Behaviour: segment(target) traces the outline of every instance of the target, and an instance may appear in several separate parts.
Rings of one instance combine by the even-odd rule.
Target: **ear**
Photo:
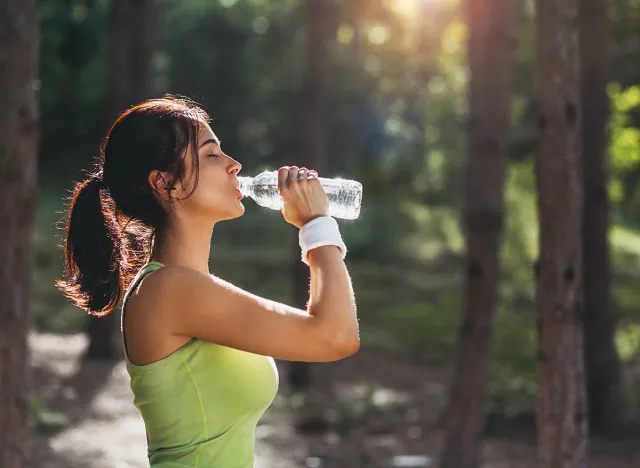
[[[176,188],[170,185],[170,179],[167,173],[158,170],[154,170],[149,173],[148,178],[148,183],[152,188],[162,199],[166,201],[170,200],[171,196],[171,191]]]

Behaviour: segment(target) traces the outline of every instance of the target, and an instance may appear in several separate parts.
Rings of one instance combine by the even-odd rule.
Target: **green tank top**
[[[249,468],[253,468],[255,429],[258,421],[272,402],[278,389],[278,371],[272,358],[242,351],[194,338],[185,345],[159,361],[140,366],[132,364],[127,354],[124,330],[124,317],[127,300],[145,275],[165,266],[157,262],[150,262],[139,271],[124,298],[121,319],[122,338],[127,370],[130,376],[130,385],[134,395],[134,404],[141,414],[147,431],[149,465],[154,468]]]

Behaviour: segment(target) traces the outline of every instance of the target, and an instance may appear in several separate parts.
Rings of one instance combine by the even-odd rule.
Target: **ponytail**
[[[106,189],[101,178],[93,177],[80,184],[76,188],[71,201],[66,229],[65,264],[66,279],[57,281],[57,286],[79,307],[96,316],[105,316],[112,312],[120,300],[123,288],[121,282],[120,268],[119,264],[121,244],[117,223],[113,216],[104,216],[109,209],[108,203],[103,210],[102,191]]]
[[[151,258],[154,235],[165,231],[168,225],[168,212],[159,201],[148,181],[150,173],[155,170],[167,173],[172,181],[183,181],[187,175],[185,160],[190,143],[192,147],[191,155],[197,183],[199,170],[199,163],[196,145],[198,133],[210,119],[206,112],[189,100],[168,96],[161,99],[148,100],[130,108],[118,117],[104,139],[94,165],[91,178],[77,185],[71,198],[66,227],[65,258],[65,276],[55,284],[74,304],[95,316],[105,316],[112,312],[139,270]]]

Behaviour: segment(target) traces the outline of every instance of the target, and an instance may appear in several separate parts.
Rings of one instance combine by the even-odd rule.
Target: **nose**
[[[230,161],[228,172],[235,175],[239,173],[242,168],[242,165],[237,161],[231,157],[229,157],[229,163]]]

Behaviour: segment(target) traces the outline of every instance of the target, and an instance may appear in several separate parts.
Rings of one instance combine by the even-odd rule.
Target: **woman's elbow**
[[[359,336],[355,335],[357,336],[352,340],[345,344],[343,351],[345,355],[344,356],[345,358],[354,355],[359,351],[360,347],[360,341]]]
[[[334,322],[330,322],[325,319],[317,321],[320,342],[327,361],[335,361],[343,359],[356,354],[360,348],[359,326],[356,319],[355,321],[337,324]]]
[[[354,336],[336,341],[334,342],[332,347],[333,353],[333,361],[339,360],[355,355],[359,351],[360,347],[360,341],[359,337],[357,333],[355,333]]]

